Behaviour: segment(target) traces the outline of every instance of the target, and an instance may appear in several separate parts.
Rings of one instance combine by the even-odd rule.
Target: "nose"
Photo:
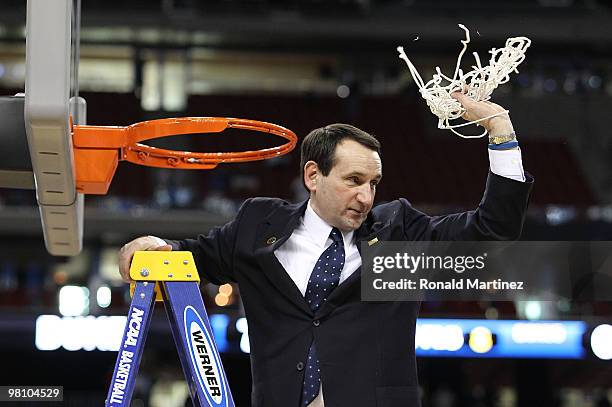
[[[363,206],[368,209],[372,206],[374,197],[374,191],[369,184],[366,183],[360,187],[356,197],[356,200]]]

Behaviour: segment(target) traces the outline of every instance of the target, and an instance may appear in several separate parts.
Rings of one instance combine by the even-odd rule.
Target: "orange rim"
[[[126,127],[112,126],[99,126],[73,125],[73,142],[75,149],[121,149],[120,159],[141,165],[163,168],[192,169],[211,169],[222,163],[232,163],[262,160],[277,157],[288,153],[294,149],[297,143],[297,137],[294,132],[284,127],[270,123],[254,120],[231,118],[201,117],[187,117],[152,120],[136,123]],[[284,138],[287,142],[279,146],[259,150],[236,152],[193,152],[170,150],[150,146],[140,143],[143,141],[177,135],[203,133],[219,133],[229,128],[233,128],[268,133]]]

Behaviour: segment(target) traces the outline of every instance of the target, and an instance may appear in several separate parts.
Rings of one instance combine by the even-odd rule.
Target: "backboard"
[[[72,0],[28,0],[27,5],[26,38],[26,67],[25,96],[0,98],[0,116],[2,120],[0,144],[7,158],[0,163],[0,187],[35,189],[47,250],[54,255],[75,255],[80,252],[82,245],[83,217],[83,195],[76,193],[70,122],[70,97]],[[79,100],[74,98],[73,109],[84,108],[84,103],[75,103]],[[84,120],[84,114],[74,116]]]

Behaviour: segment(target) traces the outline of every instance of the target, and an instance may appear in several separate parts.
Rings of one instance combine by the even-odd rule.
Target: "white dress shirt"
[[[310,275],[322,252],[334,242],[329,236],[333,228],[316,214],[309,201],[304,215],[288,240],[273,253],[292,279],[301,293],[305,295]],[[345,254],[345,263],[340,275],[339,285],[354,272],[361,264],[361,260],[354,237],[354,231],[349,232],[342,232]]]
[[[305,294],[309,278],[316,262],[325,249],[330,246],[333,242],[329,236],[333,227],[328,224],[315,213],[309,200],[305,213],[300,222],[287,241],[275,250],[274,254],[296,285],[303,296]],[[494,150],[488,149],[489,153],[490,169],[495,174],[518,181],[525,181],[520,149],[508,150]],[[361,266],[361,258],[354,238],[354,231],[349,232],[342,232],[345,251],[345,263],[340,276],[339,285]],[[321,386],[319,394],[307,407],[324,407],[323,398],[323,390]]]
[[[333,242],[329,236],[333,227],[328,224],[315,213],[309,200],[304,215],[288,240],[273,253],[292,279],[301,293],[305,295],[310,275],[316,263],[321,255]],[[339,285],[361,266],[361,258],[354,238],[354,231],[349,232],[342,232],[345,254],[345,262],[340,275]],[[323,400],[323,391],[321,386],[319,393],[315,399],[307,407],[324,407]]]

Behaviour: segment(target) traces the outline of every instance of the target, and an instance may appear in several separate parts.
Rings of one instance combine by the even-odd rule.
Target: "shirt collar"
[[[311,205],[311,201],[309,199],[303,219],[303,224],[306,231],[312,241],[322,248],[324,248],[333,227],[323,220],[314,210]],[[343,238],[344,246],[347,247],[352,241],[354,235],[354,231],[347,232],[341,231]]]

